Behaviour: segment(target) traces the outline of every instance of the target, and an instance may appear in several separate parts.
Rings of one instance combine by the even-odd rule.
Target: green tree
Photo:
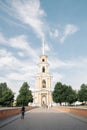
[[[55,103],[60,103],[61,106],[61,102],[62,103],[64,99],[63,95],[62,95],[64,90],[63,86],[61,82],[57,82],[55,86],[54,90],[52,94],[53,100]]]
[[[0,83],[0,105],[5,106],[12,106],[14,99],[14,94],[11,89],[8,88],[6,83]]]
[[[67,101],[70,105],[71,104],[77,100],[77,95],[75,90],[73,90],[71,86],[68,86],[64,84],[64,86],[61,82],[57,82],[57,84],[55,86],[53,93],[52,92],[53,101],[57,103],[60,103],[60,106],[62,102],[65,102],[65,105]]]
[[[66,106],[67,101],[68,91],[68,86],[64,84],[63,87],[63,91],[62,95],[63,99],[63,103],[64,101]]]
[[[86,84],[82,84],[79,91],[78,92],[78,97],[79,101],[83,102],[84,100],[86,104],[87,98],[87,85]]]
[[[17,96],[16,103],[17,101],[16,105],[18,106],[22,106],[21,105],[27,106],[29,102],[33,102],[33,98],[31,90],[28,89],[30,88],[27,82],[24,82],[22,86],[19,91],[19,95]]]
[[[71,86],[68,86],[67,91],[66,100],[70,105],[76,101],[77,101],[77,94],[75,90],[73,90]]]

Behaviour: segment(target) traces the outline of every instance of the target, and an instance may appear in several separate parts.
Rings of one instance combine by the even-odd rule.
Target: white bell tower
[[[49,73],[49,69],[48,58],[44,53],[46,52],[44,50],[45,46],[44,41],[43,39],[42,46],[42,55],[40,57],[40,61],[38,65],[38,69],[39,71],[36,77],[36,86],[37,90],[35,94],[35,103],[40,106],[47,106],[51,105],[52,101],[52,97],[51,86],[51,81],[52,77]]]

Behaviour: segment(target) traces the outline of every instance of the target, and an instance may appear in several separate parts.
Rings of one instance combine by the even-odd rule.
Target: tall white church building
[[[36,76],[36,89],[34,93],[34,101],[35,105],[40,106],[48,106],[52,104],[52,98],[51,83],[52,77],[49,73],[49,67],[48,60],[48,56],[44,54],[44,43],[43,41],[42,48],[42,55],[40,56],[40,60],[38,65],[38,69],[39,71],[37,75]]]

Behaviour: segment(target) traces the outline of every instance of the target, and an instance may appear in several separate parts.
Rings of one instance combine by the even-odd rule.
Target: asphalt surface
[[[53,108],[49,109],[48,109],[39,108],[35,109],[27,113],[26,114],[24,120],[23,118],[22,120],[20,115],[10,118],[6,119],[9,121],[6,123],[6,120],[1,121],[0,130],[87,130],[87,118],[85,118],[78,116],[70,114],[69,113],[56,110],[52,109]]]

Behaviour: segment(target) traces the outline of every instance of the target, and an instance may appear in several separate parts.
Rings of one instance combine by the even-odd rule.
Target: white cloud
[[[78,31],[78,29],[75,25],[69,24],[65,26],[64,33],[65,36],[71,35],[76,32]]]
[[[32,61],[31,63],[28,59],[26,61],[18,59],[17,58],[13,56],[8,54],[8,51],[7,53],[3,53],[4,54],[6,55],[2,56],[1,57],[3,58],[0,58],[1,59],[0,62],[0,82],[5,82],[9,85],[7,86],[10,87],[13,91],[14,92],[16,93],[16,97],[17,95],[19,90],[23,82],[26,82],[24,81],[28,82],[31,88],[34,87],[35,87],[35,77],[34,77],[36,74],[36,70],[37,70],[35,65],[37,64]],[[6,54],[8,55],[7,57]],[[4,50],[2,51],[4,52]]]
[[[6,56],[10,56],[11,54],[9,51],[8,53],[6,49],[1,49],[0,47],[0,57]]]
[[[22,23],[31,27],[41,39],[42,41],[44,37],[45,41],[46,40],[45,31],[48,31],[47,28],[49,28],[47,24],[46,22],[45,24],[45,20],[44,18],[46,14],[44,10],[42,9],[40,4],[40,0],[21,0],[23,1],[19,0],[7,0],[7,5],[2,2],[1,3],[1,4],[5,11],[6,8],[6,11],[8,14],[21,21],[21,23]],[[78,31],[78,27],[76,25],[72,24],[67,24],[63,27],[54,29],[53,30],[50,26],[51,30],[50,32],[49,32],[51,37],[56,39],[62,43],[66,40],[66,38]]]
[[[60,73],[55,72],[51,75],[53,76],[52,81],[52,89],[54,87],[57,82],[62,82],[60,81],[64,78],[64,74],[60,74]]]
[[[60,33],[59,30],[55,29],[49,32],[51,37],[57,38],[60,37]]]
[[[86,83],[87,85],[87,65],[86,67],[87,61],[87,57],[79,57],[72,59],[65,61],[67,60],[63,61],[59,59],[56,59],[56,57],[53,61],[51,58],[50,66],[53,73],[52,76],[53,74],[53,88],[55,84],[55,83],[60,81],[61,82],[65,84],[70,85],[75,89],[79,89],[82,83]]]
[[[6,40],[1,32],[0,33],[0,44],[2,44],[6,43]]]
[[[50,32],[50,36],[55,39],[56,39],[62,43],[66,40],[66,38],[72,35],[78,31],[79,29],[76,25],[70,24],[66,24],[64,28],[62,29],[63,28],[59,29],[55,28],[57,29],[52,29]]]
[[[67,69],[72,68],[77,66],[77,65],[75,61],[69,60],[62,60],[58,58],[52,57],[49,62],[50,63],[50,67],[53,71],[54,70],[58,68],[67,68],[65,69],[69,68]]]
[[[49,44],[45,44],[45,51],[50,51],[50,47],[47,45]]]
[[[78,27],[72,24],[67,24],[64,29],[63,35],[62,36],[60,40],[62,44],[68,36],[72,35],[78,31]]]
[[[28,83],[30,82],[31,84],[31,88],[33,84],[34,86],[34,76],[36,72],[36,70],[35,65],[37,64],[32,61],[31,63],[28,59],[24,61],[24,60],[19,59],[14,56],[13,57],[13,53],[6,51],[8,50],[0,49],[0,82],[7,82],[8,86],[9,87],[15,92],[18,94],[18,91],[21,86],[19,85],[21,84],[25,81],[29,82]]]
[[[27,36],[21,35],[19,36],[18,36],[11,38],[8,40],[8,44],[12,47],[24,50],[27,50],[29,47],[28,42],[27,44],[26,40],[27,42],[26,37]]]
[[[62,79],[62,82],[66,84],[71,85],[73,88],[78,90],[80,88],[81,84],[85,83],[86,85],[87,83],[87,68],[84,69],[84,64],[83,67],[79,68],[80,67],[76,68],[78,67],[74,68],[70,69],[72,70],[66,70],[62,73],[65,73],[65,75]]]
[[[29,42],[28,41],[27,36],[23,35],[21,35],[9,38],[10,39],[6,39],[6,37],[1,33],[0,32],[1,36],[0,43],[2,46],[3,44],[8,47],[11,47],[15,49],[20,51],[20,50],[24,52],[24,55],[26,53],[29,57],[30,55],[32,60],[34,56],[35,59],[37,59],[37,51],[36,51],[30,46],[33,45]]]
[[[67,67],[71,67],[74,68],[82,70],[80,69],[86,69],[87,67],[86,68],[87,61],[87,57],[79,57],[77,58],[71,59],[68,61],[67,62]]]
[[[13,47],[14,48],[19,49],[25,52],[24,53],[24,54],[27,53],[29,57],[30,55],[31,59],[37,59],[37,51],[34,50],[30,45],[31,45],[28,41],[26,36],[24,35],[19,35],[21,36],[17,36],[9,39],[8,42],[9,46]]]
[[[37,54],[37,50],[35,51],[30,45],[27,40],[26,36],[23,35],[15,37],[14,38],[10,38],[6,40],[4,40],[4,45],[8,46],[6,47],[10,47],[14,48],[9,51],[9,49],[1,49],[0,47],[0,80],[1,78],[0,82],[3,82],[4,81],[11,84],[11,82],[15,81],[16,82],[22,82],[26,80],[29,82],[29,81],[33,81],[34,76],[36,72],[35,66],[33,65],[36,65]],[[25,56],[25,57],[26,58],[26,56],[31,56],[29,58],[24,60],[23,58],[23,60],[17,57],[16,57],[15,53],[16,52],[12,50],[14,49],[19,52],[17,53],[16,54],[19,54],[21,56]],[[7,39],[3,36],[2,34],[3,38],[3,39]],[[12,88],[13,90],[13,86],[12,84]],[[3,44],[2,42],[1,44]]]
[[[67,60],[62,60],[58,58],[53,57],[52,59],[52,56],[49,62],[50,63],[50,67],[52,70],[56,70],[57,68],[70,69],[86,69],[87,67],[86,68],[87,61],[87,57],[79,57],[75,59],[76,58]]]
[[[12,56],[12,54],[9,55],[5,55],[1,56],[0,61],[0,68],[1,66],[0,70],[1,68],[2,70],[7,72],[8,71],[16,70],[18,67],[18,69],[22,66],[19,61],[19,60],[15,58],[17,57]],[[6,53],[8,54],[8,52]]]
[[[24,24],[28,25],[33,28],[33,29],[36,33],[41,39],[44,37],[44,26],[45,28],[44,24],[43,19],[45,15],[46,15],[44,11],[41,7],[40,2],[39,0],[21,0],[23,1],[19,0],[7,0],[8,4],[9,2],[8,6],[3,3],[2,2],[2,6],[7,8],[7,13],[12,16],[12,13],[13,15],[14,13],[13,17],[17,18],[18,19]]]
[[[54,70],[54,69],[58,69],[57,68],[66,66],[66,63],[63,61],[57,58],[51,58],[49,62],[50,64],[50,68]]]
[[[20,51],[21,52],[16,53],[19,55],[17,56],[24,57],[25,56],[24,53]]]
[[[0,67],[2,67],[2,71],[3,69],[4,71],[7,67],[11,67],[11,65],[13,69],[15,66],[13,66],[18,64],[18,62],[15,57],[13,57],[11,52],[9,52],[5,49],[0,49]],[[1,68],[0,68],[0,69],[1,69]]]

